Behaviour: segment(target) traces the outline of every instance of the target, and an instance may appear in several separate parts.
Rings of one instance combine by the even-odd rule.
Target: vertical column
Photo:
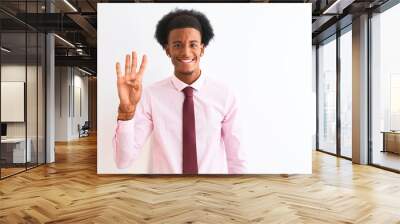
[[[352,29],[353,29],[352,40],[352,53],[353,51],[352,60],[352,93],[353,97],[352,104],[352,159],[354,163],[361,164],[368,164],[368,75],[369,77],[368,65],[369,61],[368,56],[368,14],[364,14],[353,20]]]
[[[97,132],[97,81],[96,77],[90,77],[88,83],[88,104],[89,102],[88,108],[89,114],[90,130],[92,132]]]
[[[312,91],[314,95],[314,102],[313,104],[315,107],[313,111],[315,112],[314,117],[317,118],[317,100],[316,100],[318,96],[317,95],[317,71],[316,72],[317,66],[317,49],[316,45],[313,45],[312,48]],[[317,119],[314,120],[315,123],[313,135],[313,150],[317,149],[317,138],[316,140],[318,126]]]
[[[342,143],[341,134],[341,85],[341,61],[340,57],[341,57],[340,47],[341,41],[340,43],[341,31],[337,29],[336,34],[336,154],[341,157],[341,147]]]
[[[46,163],[50,163],[55,162],[55,147],[54,143],[55,125],[55,46],[54,37],[53,33],[47,33],[46,36]],[[51,1],[46,1],[46,12],[54,12],[54,7]]]

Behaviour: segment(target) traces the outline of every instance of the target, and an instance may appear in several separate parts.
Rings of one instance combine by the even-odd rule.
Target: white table
[[[5,147],[13,147],[13,158],[12,162],[15,163],[20,163],[31,162],[31,145],[32,143],[30,138],[27,138],[27,146],[26,155],[25,152],[25,138],[7,138],[5,139],[1,139],[2,149],[5,145]]]

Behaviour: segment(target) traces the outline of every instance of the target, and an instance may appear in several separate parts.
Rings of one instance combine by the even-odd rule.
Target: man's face
[[[200,58],[204,52],[204,44],[201,43],[201,33],[197,29],[191,28],[180,28],[171,30],[168,37],[168,43],[165,48],[167,54],[170,58],[175,68],[175,73],[186,75],[192,75],[195,71],[199,70],[199,66]]]

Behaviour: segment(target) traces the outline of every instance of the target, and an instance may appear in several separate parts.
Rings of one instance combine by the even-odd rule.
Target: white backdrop
[[[312,140],[314,121],[311,60],[312,47],[311,38],[311,4],[224,3],[170,4],[163,3],[123,4],[98,4],[98,139],[97,169],[99,174],[122,173],[147,173],[150,154],[148,144],[144,147],[137,162],[127,169],[117,169],[113,159],[112,138],[115,132],[118,103],[115,69],[116,60],[124,64],[124,57],[134,49],[141,55],[145,52],[150,60],[143,80],[144,86],[173,75],[173,66],[163,50],[154,37],[156,24],[162,16],[176,8],[194,9],[203,12],[209,19],[214,29],[215,37],[206,49],[201,61],[202,73],[224,82],[236,91],[244,115],[245,149],[248,157],[249,173],[256,174],[285,173],[292,174],[296,173],[309,174],[312,170]]]

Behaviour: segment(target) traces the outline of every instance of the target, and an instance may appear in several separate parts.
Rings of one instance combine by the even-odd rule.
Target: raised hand
[[[126,55],[125,66],[125,71],[123,75],[121,71],[121,67],[119,62],[116,63],[117,85],[120,103],[118,111],[118,119],[124,120],[128,120],[133,118],[137,105],[141,97],[142,89],[142,80],[143,76],[147,63],[147,56],[143,55],[142,61],[138,72],[137,69],[137,55],[134,50],[132,53],[132,61],[130,55]]]

